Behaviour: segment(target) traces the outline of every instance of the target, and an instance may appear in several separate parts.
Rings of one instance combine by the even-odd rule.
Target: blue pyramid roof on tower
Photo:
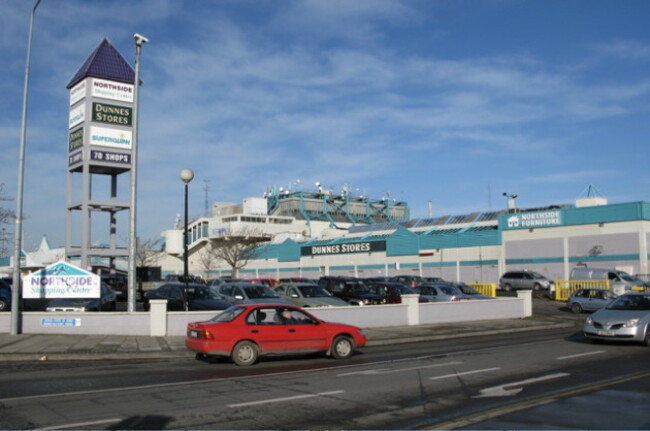
[[[108,38],[104,38],[76,73],[69,83],[65,88],[69,89],[87,77],[93,77],[115,81],[131,84],[135,81],[135,71],[111,43]]]

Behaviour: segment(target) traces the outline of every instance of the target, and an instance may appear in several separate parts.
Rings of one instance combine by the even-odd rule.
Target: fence
[[[473,287],[477,290],[483,295],[494,297],[496,297],[497,296],[496,291],[496,284],[494,283],[466,283],[469,285]]]
[[[560,301],[566,301],[572,293],[581,288],[606,289],[610,289],[610,284],[609,280],[555,280],[555,295],[554,299]]]

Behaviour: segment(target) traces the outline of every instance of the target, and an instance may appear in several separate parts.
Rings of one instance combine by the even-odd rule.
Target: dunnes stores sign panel
[[[301,247],[301,256],[333,255],[340,254],[386,251],[386,241],[372,241],[368,242],[325,245]]]
[[[82,127],[69,133],[69,153],[83,146],[84,128]]]
[[[507,223],[504,227],[506,229],[527,229],[547,227],[563,226],[562,213],[560,210],[552,210],[548,211],[527,213],[523,213],[508,215],[506,219]]]
[[[93,102],[92,107],[92,121],[123,126],[132,126],[132,108],[114,105],[97,102]]]

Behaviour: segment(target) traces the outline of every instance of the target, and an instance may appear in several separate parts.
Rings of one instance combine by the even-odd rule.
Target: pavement
[[[185,348],[183,336],[152,337],[148,336],[26,334],[13,335],[2,333],[0,337],[0,363],[13,362],[84,360],[135,360],[179,358],[193,358],[196,354]],[[364,329],[368,339],[367,346],[392,345],[396,344],[509,333],[574,327],[579,331],[585,318],[576,319],[572,314],[553,316],[533,316],[522,319],[509,319],[392,327],[370,328]]]

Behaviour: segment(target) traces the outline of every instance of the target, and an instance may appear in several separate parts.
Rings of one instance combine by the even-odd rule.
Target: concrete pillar
[[[403,304],[407,305],[407,319],[408,325],[417,325],[420,323],[419,312],[419,294],[407,294],[405,295],[401,295],[402,303]]]
[[[162,300],[150,300],[150,336],[167,336],[167,300]]]
[[[522,317],[528,317],[532,316],[532,290],[517,290],[517,296],[519,299],[523,299],[524,303],[524,316]]]

